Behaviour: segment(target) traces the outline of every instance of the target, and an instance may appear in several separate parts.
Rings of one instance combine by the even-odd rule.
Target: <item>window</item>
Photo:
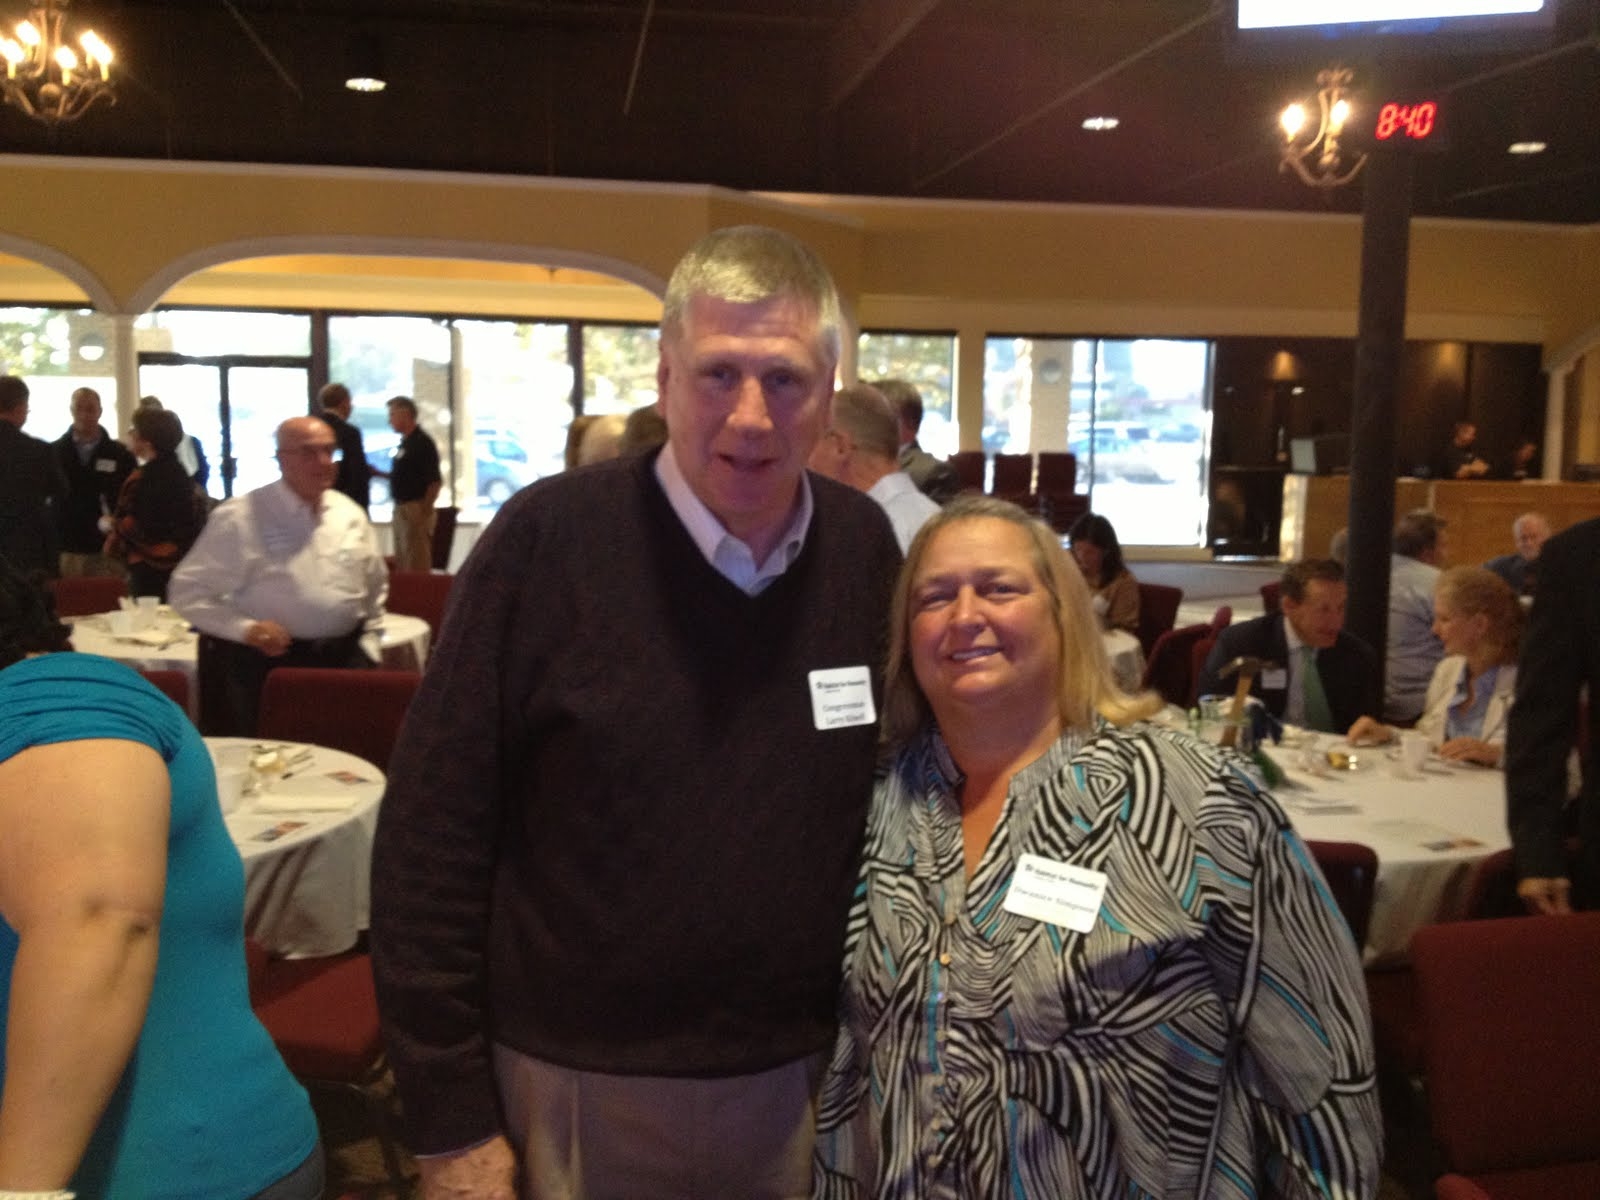
[[[1068,449],[1078,456],[1078,491],[1088,493],[1093,509],[1112,521],[1122,542],[1132,545],[1202,545],[1206,518],[1212,353],[1211,343],[1193,340],[990,337],[986,342],[983,444],[989,454]]]
[[[104,413],[102,422],[114,436],[123,431],[115,430],[116,390],[113,355],[114,321],[90,310],[37,307],[0,307],[0,370],[24,378],[30,389],[28,433],[48,441],[60,437],[71,423],[70,396],[79,387],[93,387],[101,396]]]
[[[562,470],[567,425],[572,419],[573,370],[568,358],[568,324],[483,320],[462,320],[452,323],[458,339],[458,376],[462,427],[473,429],[471,455],[461,452],[461,493],[457,503],[464,511],[471,507],[489,516],[522,486]]]
[[[953,388],[956,337],[948,333],[862,331],[858,341],[858,376],[863,382],[896,377],[912,384],[919,390],[924,406],[924,417],[917,439],[920,446],[934,457],[947,458],[959,449],[959,433],[953,409]]]
[[[659,329],[654,326],[585,323],[582,327],[582,344],[584,380],[583,411],[586,415],[623,414],[656,402],[659,353]]]
[[[345,383],[352,393],[352,423],[362,431],[367,459],[375,470],[388,472],[399,437],[388,424],[387,401],[397,395],[409,396],[417,403],[419,424],[438,444],[444,485],[438,503],[455,506],[452,444],[454,419],[451,395],[452,336],[448,323],[428,317],[378,316],[328,317],[330,379]],[[375,477],[372,482],[371,508],[374,519],[387,519],[390,514],[390,496],[386,479]]]

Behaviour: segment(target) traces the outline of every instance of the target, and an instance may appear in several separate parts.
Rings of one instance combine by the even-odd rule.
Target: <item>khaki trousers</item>
[[[396,504],[393,510],[392,529],[395,553],[395,568],[402,570],[427,571],[432,570],[432,540],[436,518],[435,508],[421,499]]]
[[[510,1138],[520,1158],[524,1200],[803,1200],[810,1195],[816,1094],[825,1060],[821,1053],[756,1075],[709,1079],[616,1076],[563,1068],[496,1045],[493,1058]]]

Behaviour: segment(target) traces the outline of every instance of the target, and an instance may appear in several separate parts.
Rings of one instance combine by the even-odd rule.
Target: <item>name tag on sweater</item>
[[[870,673],[866,665],[812,671],[808,673],[815,729],[825,730],[873,724],[877,719],[872,694]]]
[[[115,460],[105,459],[98,459],[95,463],[95,470],[101,473],[114,473],[117,469],[117,464]]]
[[[1019,857],[1003,906],[1005,910],[1027,918],[1062,926],[1080,933],[1087,933],[1094,927],[1109,880],[1104,873],[1085,868],[1053,861],[1037,855],[1024,854]]]

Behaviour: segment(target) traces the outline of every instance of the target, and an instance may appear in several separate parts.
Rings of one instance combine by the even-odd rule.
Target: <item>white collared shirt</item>
[[[909,475],[902,471],[894,471],[883,476],[865,493],[880,505],[888,516],[903,555],[907,552],[911,542],[924,523],[940,511],[940,506],[921,492]]]
[[[778,543],[764,564],[757,565],[748,545],[731,534],[693,491],[676,461],[671,441],[663,446],[653,468],[672,508],[709,564],[720,574],[748,595],[758,595],[793,564],[803,549],[813,513],[813,498],[806,472],[801,472],[798,501],[794,513]]]
[[[387,571],[370,522],[357,504],[330,488],[314,509],[280,480],[223,504],[211,514],[198,541],[175,570],[169,586],[169,603],[196,628],[214,636],[242,642],[254,621],[276,620],[295,638],[312,639],[341,636],[362,625],[373,626],[381,618],[387,591]]]
[[[1286,723],[1305,727],[1305,701],[1302,674],[1302,661],[1300,651],[1305,644],[1298,635],[1289,619],[1285,616],[1283,622],[1286,645],[1286,692],[1283,718]]]

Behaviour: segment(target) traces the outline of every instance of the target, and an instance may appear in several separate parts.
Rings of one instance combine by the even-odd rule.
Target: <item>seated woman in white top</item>
[[[1446,656],[1434,670],[1417,730],[1426,734],[1442,758],[1499,767],[1502,763],[1508,715],[1514,694],[1523,611],[1514,592],[1500,577],[1480,567],[1457,567],[1443,572],[1435,588],[1433,632],[1442,640]],[[1396,736],[1396,730],[1363,716],[1351,727],[1348,737],[1354,743],[1385,742]]]

